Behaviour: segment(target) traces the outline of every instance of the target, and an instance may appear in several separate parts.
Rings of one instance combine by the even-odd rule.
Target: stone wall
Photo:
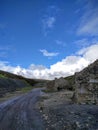
[[[51,81],[50,80],[47,84],[47,89],[51,91],[59,91],[63,89],[68,89],[69,87],[69,82],[62,77],[58,79],[56,77],[55,80]]]
[[[98,101],[98,60],[96,61],[92,64],[90,65],[86,68],[80,72],[76,73],[75,76],[75,87],[76,85],[75,92],[75,98],[77,99],[77,103],[97,103]]]

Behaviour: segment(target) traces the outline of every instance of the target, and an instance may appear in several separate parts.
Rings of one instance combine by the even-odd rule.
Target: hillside
[[[0,97],[3,97],[6,93],[11,92],[18,91],[16,90],[21,90],[21,88],[24,92],[25,91],[29,89],[31,89],[35,86],[34,85],[37,87],[39,86],[37,85],[38,83],[40,87],[41,85],[42,84],[47,81],[43,80],[37,80],[25,78],[21,76],[13,74],[8,72],[2,71],[0,69]],[[24,88],[26,89],[23,89]]]

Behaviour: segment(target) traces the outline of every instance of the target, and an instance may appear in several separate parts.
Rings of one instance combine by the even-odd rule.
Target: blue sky
[[[2,70],[4,70],[23,75],[30,75],[35,78],[41,78],[58,77],[73,74],[76,70],[80,70],[87,65],[98,58],[97,52],[98,50],[98,0],[0,0],[0,66]],[[63,60],[66,69],[68,64],[72,61],[71,65],[78,66],[73,71],[69,67],[70,73],[63,72]],[[92,59],[90,55],[89,56],[85,59],[86,52],[88,55],[88,51],[93,52],[96,51],[96,56]],[[85,60],[80,64],[80,58],[84,58]],[[91,50],[94,46],[96,50]],[[58,71],[61,66],[62,70]],[[52,66],[56,67],[52,70]],[[79,62],[79,68],[77,62]],[[37,71],[34,73],[35,69]],[[27,70],[28,72],[30,74],[27,74]],[[93,54],[91,53],[91,55],[95,55]],[[79,60],[75,59],[78,58]],[[59,65],[57,64],[62,63]],[[41,72],[42,69],[42,74]]]

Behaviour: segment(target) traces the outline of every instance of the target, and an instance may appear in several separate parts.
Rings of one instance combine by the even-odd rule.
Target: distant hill
[[[46,80],[42,80],[32,79],[27,78],[17,75],[7,72],[0,70],[0,97],[4,96],[5,94],[9,92],[13,92],[20,89],[27,87],[34,86],[38,87],[37,85],[38,83],[40,88],[41,84],[42,84],[46,82]]]

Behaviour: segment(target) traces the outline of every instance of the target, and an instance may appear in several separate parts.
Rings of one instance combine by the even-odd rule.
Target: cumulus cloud
[[[98,60],[98,43],[95,44],[88,47],[84,48],[77,52],[77,55],[75,52],[75,55],[68,56],[63,59],[52,65],[48,68],[42,65],[36,65],[32,64],[26,69],[27,68],[22,68],[19,66],[13,67],[9,65],[9,63],[4,62],[0,62],[0,69],[3,70],[14,73],[14,74],[18,74],[29,78],[46,79],[54,79],[55,77],[59,78],[60,77],[64,77],[74,74],[74,73],[79,71],[83,69],[83,68],[87,66],[91,63],[95,61],[97,58]]]
[[[57,53],[51,52],[46,51],[48,50],[42,49],[40,51],[44,56],[51,57],[57,56],[59,53],[55,52]]]
[[[98,44],[94,45],[93,45],[84,49],[84,51],[81,50],[82,54],[84,58],[85,59],[90,62],[92,62],[96,59],[98,59]]]

